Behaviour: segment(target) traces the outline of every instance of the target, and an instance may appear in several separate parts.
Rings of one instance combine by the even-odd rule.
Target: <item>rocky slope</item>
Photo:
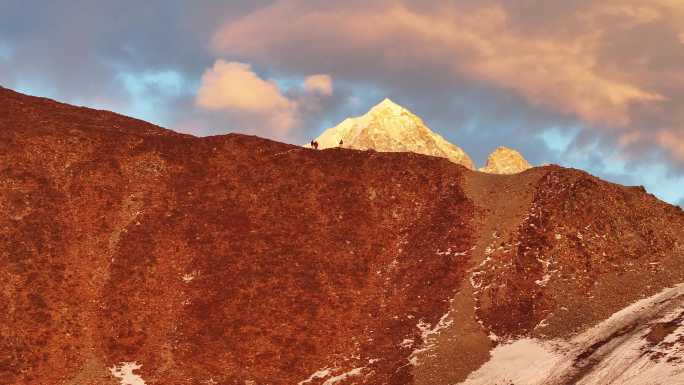
[[[684,375],[682,356],[684,349],[684,285],[679,285],[639,301],[616,313],[606,320],[566,340],[561,339],[545,340],[525,338],[497,346],[492,352],[492,359],[469,376],[465,383],[469,385],[512,384],[540,385],[545,384],[589,384],[598,385],[611,384],[632,385],[655,384],[680,384]]]
[[[388,99],[384,99],[381,103],[373,107],[368,113],[359,117],[346,119],[338,125],[325,131],[316,139],[321,149],[338,147],[342,139],[344,148],[358,149],[365,150],[370,149],[383,152],[410,152],[446,158],[455,163],[460,164],[470,169],[474,168],[473,162],[463,150],[447,141],[442,137],[429,129],[419,117]]]
[[[502,146],[500,146],[489,155],[484,167],[480,168],[479,171],[488,173],[501,174],[516,174],[531,168],[532,167],[522,155],[518,151]]]
[[[443,159],[412,154],[331,149],[319,151],[241,135],[194,138],[111,113],[69,106],[0,89],[0,382],[14,385],[215,384],[477,384],[674,383],[683,382],[684,337],[680,283],[684,282],[684,213],[636,187],[614,185],[577,170],[551,166],[534,168],[512,176],[474,172]],[[531,362],[544,364],[530,374]]]

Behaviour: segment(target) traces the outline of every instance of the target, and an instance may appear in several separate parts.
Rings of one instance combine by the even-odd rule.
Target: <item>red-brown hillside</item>
[[[118,385],[109,369],[124,362],[138,362],[145,384],[445,384],[459,382],[485,362],[496,343],[490,336],[562,338],[596,323],[639,298],[684,280],[684,213],[639,189],[609,184],[580,171],[553,166],[532,169],[517,175],[490,175],[468,170],[443,159],[404,153],[384,153],[334,149],[318,151],[242,135],[195,138],[112,113],[71,106],[0,89],[0,383],[17,384]]]

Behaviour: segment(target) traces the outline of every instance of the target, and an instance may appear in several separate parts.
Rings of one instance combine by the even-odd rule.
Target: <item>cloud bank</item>
[[[337,3],[306,1],[280,1],[222,26],[213,37],[212,48],[219,54],[246,57],[253,61],[295,72],[318,70],[352,81],[369,81],[408,87],[417,78],[431,84],[454,87],[473,82],[515,93],[533,108],[547,109],[561,117],[576,119],[587,128],[608,136],[630,156],[645,151],[661,150],[673,161],[684,164],[684,115],[675,111],[684,109],[684,46],[680,40],[684,30],[684,2],[668,0],[640,1],[630,0],[539,2],[470,1],[442,2],[375,2],[364,7],[358,2]]]

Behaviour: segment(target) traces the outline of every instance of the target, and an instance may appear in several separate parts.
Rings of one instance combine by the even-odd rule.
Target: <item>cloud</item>
[[[532,1],[509,2],[499,1],[412,2],[376,1],[361,7],[357,1],[338,3],[293,0],[277,2],[222,26],[213,37],[212,46],[216,53],[249,58],[253,62],[292,72],[322,71],[349,82],[370,82],[387,89],[393,87],[408,89],[419,83],[436,93],[441,89],[475,84],[514,93],[524,100],[530,110],[546,110],[555,113],[558,119],[571,118],[617,142],[623,137],[624,150],[660,147],[676,157],[672,147],[663,147],[663,141],[656,139],[656,133],[664,130],[676,136],[684,136],[684,116],[674,122],[675,111],[684,108],[684,54],[679,37],[684,31],[684,3],[670,0],[656,0],[646,3],[634,0],[547,2],[542,6]],[[640,130],[643,135],[628,134]]]
[[[684,163],[684,136],[678,136],[673,133],[669,131],[664,131],[657,134],[657,141],[665,148],[669,150],[678,159]]]
[[[320,74],[306,77],[303,83],[304,94],[294,92],[290,95],[286,95],[275,81],[262,79],[252,68],[249,64],[237,62],[228,62],[219,58],[214,64],[212,68],[206,70],[202,76],[200,88],[197,93],[196,106],[211,111],[222,111],[229,115],[238,129],[268,133],[273,137],[285,137],[292,129],[301,124],[302,112],[309,110],[319,96],[326,97],[332,95],[332,78],[328,75]]]
[[[263,80],[254,72],[249,64],[234,62],[227,62],[223,60],[217,60],[212,68],[206,71],[202,77],[202,83],[197,95],[197,105],[212,110],[231,108],[250,111],[268,111],[276,109],[282,109],[287,110],[292,109],[293,105],[280,91],[275,82]]]
[[[214,62],[215,56],[206,49],[207,42],[219,24],[244,15],[265,4],[268,0],[239,1],[205,0],[201,6],[193,6],[177,0],[152,0],[141,3],[132,0],[79,2],[75,1],[47,2],[37,0],[1,1],[0,10],[0,85],[28,93],[55,98],[65,102],[112,110],[173,127],[179,115],[191,113],[194,107],[193,98],[187,98],[188,93],[194,92],[203,70]],[[131,92],[129,78],[140,79],[152,74],[176,72],[185,80],[181,94],[167,87],[146,86],[145,97],[140,97],[136,89]]]
[[[396,3],[385,8],[338,8],[312,9],[303,7],[304,2],[281,2],[223,27],[215,36],[213,45],[219,51],[267,58],[282,51],[282,46],[302,45],[293,55],[303,52],[307,59],[317,56],[327,61],[345,63],[343,56],[354,58],[377,51],[377,64],[392,71],[408,70],[445,63],[454,75],[476,76],[482,80],[517,90],[533,103],[551,105],[564,112],[573,113],[590,121],[621,125],[628,123],[627,109],[631,103],[661,101],[663,96],[645,89],[618,74],[603,72],[596,65],[597,31],[591,30],[565,37],[526,34],[516,31],[502,5],[492,5],[464,12],[454,7],[440,7],[428,13]],[[311,30],[322,31],[316,38],[311,35]],[[343,44],[332,44],[332,38],[338,38]]]
[[[275,82],[261,79],[252,69],[249,64],[217,60],[212,68],[208,69],[203,75],[196,102],[199,107],[212,111],[223,110],[234,115],[238,120],[255,119],[266,125],[278,133],[286,133],[296,125],[299,120],[297,103],[284,96]]]
[[[151,0],[141,4],[131,0],[115,2],[91,2],[84,4],[77,2],[45,3],[38,0],[2,3],[0,14],[0,85],[31,94],[55,98],[65,102],[112,110],[190,133],[222,134],[231,131],[250,132],[283,140],[296,140],[299,130],[286,131],[281,128],[294,125],[292,110],[272,115],[272,122],[260,114],[228,113],[224,110],[212,111],[197,108],[195,95],[201,84],[201,75],[216,62],[217,56],[206,48],[212,35],[221,24],[235,20],[273,2],[269,0],[236,1],[206,0],[199,6],[176,0]],[[282,94],[298,106],[298,124],[318,127],[319,122],[311,119],[315,116],[322,119],[321,109],[337,108],[329,104],[340,100],[334,95],[312,94],[299,84],[293,89],[282,89]],[[290,74],[281,73],[285,79]],[[229,61],[241,61],[231,57]],[[296,80],[302,83],[303,76]]]
[[[332,79],[329,75],[321,74],[309,76],[305,79],[304,85],[304,89],[309,92],[313,93],[317,93],[323,95],[328,96],[332,95],[333,91]]]

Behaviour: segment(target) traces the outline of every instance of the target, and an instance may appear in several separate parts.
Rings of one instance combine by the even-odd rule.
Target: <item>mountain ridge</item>
[[[134,368],[147,385],[186,382],[225,384],[454,384],[477,380],[484,369],[499,365],[500,351],[521,341],[570,343],[642,298],[653,296],[684,281],[684,212],[639,189],[605,182],[580,170],[545,165],[510,175],[485,174],[466,169],[445,159],[415,154],[348,150],[318,151],[240,134],[200,138],[179,134],[115,114],[71,106],[0,89],[0,307],[0,377],[11,384],[119,384],[116,374]],[[629,325],[631,336],[652,350],[645,362],[674,368],[683,357],[682,322],[658,315],[609,325],[598,335],[573,347],[564,362],[581,371],[531,380],[526,384],[569,384],[568,378],[587,381],[605,378],[606,352],[595,347],[623,348],[620,330]],[[664,372],[663,385],[682,380],[676,372]],[[480,383],[505,382],[494,369]],[[666,304],[679,312],[681,300]],[[507,372],[519,382],[520,373]]]

